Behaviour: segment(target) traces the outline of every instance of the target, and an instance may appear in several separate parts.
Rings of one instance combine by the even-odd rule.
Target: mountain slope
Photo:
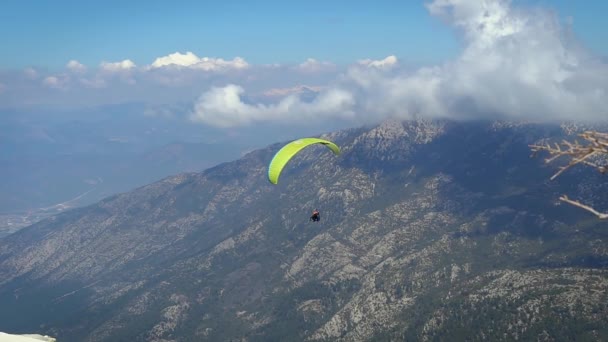
[[[554,339],[569,335],[596,340],[608,337],[608,252],[606,224],[577,209],[554,204],[562,192],[583,196],[594,204],[606,205],[606,183],[596,174],[581,167],[555,182],[547,181],[554,169],[543,166],[540,159],[530,159],[527,145],[547,137],[562,137],[565,129],[555,126],[415,121],[403,122],[388,121],[378,126],[336,132],[321,136],[341,145],[343,153],[338,158],[320,146],[308,148],[291,161],[275,187],[266,180],[266,165],[282,143],[249,153],[244,158],[197,173],[181,174],[46,220],[0,240],[0,331],[40,331],[64,341],[167,340],[309,340],[430,339],[451,340],[466,336],[472,339]],[[307,222],[310,210],[319,207],[323,219],[319,224]]]

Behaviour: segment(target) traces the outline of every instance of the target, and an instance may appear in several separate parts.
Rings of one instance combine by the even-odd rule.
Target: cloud
[[[598,119],[606,118],[608,113],[604,105],[608,88],[608,65],[592,57],[577,44],[568,30],[560,25],[558,17],[547,10],[516,8],[508,1],[493,0],[489,1],[436,0],[426,6],[431,14],[439,17],[460,31],[464,35],[465,47],[458,59],[434,69],[423,69],[413,75],[382,80],[382,84],[392,83],[395,96],[390,97],[390,101],[423,115],[459,118],[498,116],[506,118],[541,120],[560,120],[573,118]],[[399,101],[396,96],[408,97],[416,86],[420,88],[421,100]]]
[[[105,62],[105,61],[100,64],[100,68],[104,71],[113,72],[117,72],[130,70],[135,68],[136,67],[135,63],[128,59],[118,62]]]
[[[426,4],[429,13],[450,27],[463,38],[460,55],[444,63],[416,68],[408,67],[394,54],[377,60],[363,59],[346,66],[310,58],[299,64],[252,65],[239,56],[230,60],[211,57],[200,57],[192,52],[177,52],[154,59],[151,64],[140,66],[128,59],[118,62],[103,62],[100,66],[85,68],[76,60],[68,62],[65,73],[30,69],[8,73],[1,79],[7,88],[0,98],[0,105],[62,104],[85,105],[136,101],[148,104],[190,103],[192,120],[209,125],[238,126],[264,122],[291,122],[315,118],[334,119],[355,123],[379,121],[388,118],[406,119],[412,116],[455,119],[492,118],[525,120],[608,119],[608,61],[593,55],[578,43],[568,24],[562,24],[554,13],[542,8],[519,7],[506,0],[435,0]]]
[[[358,63],[365,66],[379,68],[390,68],[394,66],[398,63],[398,60],[396,56],[392,55],[389,56],[381,60],[374,60],[368,59],[360,60]]]
[[[43,84],[47,85],[52,87],[57,85],[60,83],[58,77],[54,76],[48,76],[50,77],[46,77],[43,81]]]
[[[307,72],[319,72],[334,68],[335,66],[333,63],[325,61],[319,61],[313,58],[308,58],[307,60],[298,65],[296,69],[300,71]]]
[[[92,78],[81,78],[79,82],[90,88],[102,88],[107,87],[110,82],[117,81],[128,84],[133,85],[137,83],[135,74],[138,71],[135,63],[128,59],[117,62],[101,62],[99,70]]]
[[[563,27],[556,15],[545,9],[516,7],[506,0],[436,0],[426,4],[431,15],[438,17],[462,35],[464,44],[462,52],[456,59],[440,65],[423,67],[416,70],[400,70],[396,56],[389,56],[381,60],[362,60],[352,66],[332,83],[319,97],[338,90],[343,101],[333,110],[316,110],[315,115],[323,113],[328,117],[344,117],[343,113],[353,113],[359,121],[376,121],[388,118],[406,119],[415,116],[419,117],[459,119],[492,118],[539,121],[568,120],[606,120],[608,116],[608,64],[600,58],[593,56],[579,45],[567,26]],[[280,118],[297,118],[301,107],[284,105],[295,100],[290,94],[273,106],[245,105],[240,102],[236,85],[221,89],[216,89],[204,94],[195,104],[196,111],[207,124],[236,125]],[[314,70],[320,63],[310,58],[300,68]],[[231,101],[217,101],[217,97],[226,99],[229,92]]]
[[[208,71],[239,70],[245,69],[249,67],[249,65],[242,57],[236,57],[232,60],[226,60],[219,58],[203,57],[201,58],[189,51],[184,54],[177,52],[161,57],[155,59],[153,63],[148,67],[152,69],[171,66],[178,67],[184,67]]]
[[[86,67],[74,58],[66,62],[64,70],[35,69],[31,68],[14,71],[1,71],[0,81],[8,87],[0,98],[0,108],[24,108],[41,107],[45,108],[56,107],[73,109],[108,104],[114,104],[119,101],[149,104],[184,102],[193,103],[203,92],[212,87],[220,87],[230,83],[239,84],[251,92],[246,100],[257,99],[263,102],[271,98],[263,93],[271,89],[282,89],[293,88],[300,84],[323,85],[336,77],[338,69],[317,73],[303,73],[297,70],[297,65],[278,64],[272,65],[251,65],[238,57],[231,60],[195,56],[187,53],[183,54],[176,53],[168,56],[168,59],[155,59],[157,67],[153,68],[149,65],[138,66],[130,59],[119,61],[104,61],[96,66]],[[306,101],[313,95],[312,91],[302,94]],[[172,62],[190,66],[180,66]],[[276,94],[275,99],[281,95]],[[286,92],[283,96],[290,94]]]
[[[182,66],[190,66],[195,64],[199,62],[200,58],[191,52],[187,52],[186,54],[182,54],[178,52],[161,57],[155,59],[155,60],[151,65],[152,68],[159,68],[165,66],[171,65]]]
[[[269,105],[259,104],[255,105],[244,103],[241,97],[245,90],[240,86],[231,84],[224,87],[215,87],[201,95],[195,105],[190,118],[195,121],[218,127],[231,127],[266,121],[298,123],[309,121],[331,115],[338,115],[345,118],[352,117],[353,114],[351,110],[355,100],[349,92],[336,88],[321,92],[312,102],[304,102],[296,95],[289,95],[276,104]]]
[[[68,77],[64,75],[58,75],[56,76],[51,76],[45,77],[42,81],[42,83],[46,86],[50,88],[59,89],[65,89],[66,85],[69,81]]]
[[[71,71],[77,73],[81,73],[86,72],[87,68],[82,64],[75,60],[71,60],[66,64],[66,68]]]

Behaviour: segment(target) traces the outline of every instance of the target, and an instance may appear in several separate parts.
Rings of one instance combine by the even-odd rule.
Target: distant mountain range
[[[45,213],[39,209],[52,207],[68,202],[70,207],[92,204],[108,196],[127,191],[177,173],[199,171],[226,161],[237,159],[244,153],[280,139],[295,137],[307,128],[283,126],[277,136],[276,127],[266,128],[262,127],[223,129],[215,129],[194,124],[187,119],[187,105],[153,108],[138,104],[123,104],[73,112],[0,112],[0,210],[0,237],[10,217],[18,216],[18,220],[29,221]],[[332,123],[323,123],[323,130],[331,129]],[[308,130],[312,132],[315,127],[312,123]]]
[[[80,116],[57,118],[55,114],[27,114],[19,113],[2,115],[0,127],[0,214],[14,214],[32,211],[70,201],[72,206],[95,203],[104,197],[155,181],[172,174],[189,171],[199,171],[222,162],[240,157],[242,146],[219,140],[218,135],[206,134],[200,128],[177,120],[172,121],[165,118],[145,117],[141,114],[132,114],[129,107],[120,107],[121,112],[115,113],[110,109],[104,109],[94,113],[80,113]]]
[[[556,201],[563,192],[601,207],[608,207],[608,179],[586,167],[574,168],[553,182],[549,180],[557,165],[544,165],[542,158],[530,158],[529,144],[568,137],[580,127],[497,122],[387,121],[377,126],[337,131],[320,136],[340,144],[343,153],[337,157],[320,145],[307,148],[289,163],[276,186],[266,179],[267,163],[286,140],[199,172],[182,173],[48,218],[0,240],[0,331],[45,333],[62,341],[266,341],[543,340],[608,340],[608,224],[577,208]],[[153,152],[150,163],[172,162],[189,146],[175,145]],[[308,222],[313,208],[321,210],[321,223]]]

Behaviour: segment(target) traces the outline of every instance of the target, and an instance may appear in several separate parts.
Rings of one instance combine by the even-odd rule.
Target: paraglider
[[[316,222],[320,221],[320,214],[318,210],[316,208],[313,212],[311,218],[310,216],[310,221]]]
[[[278,184],[279,177],[283,169],[289,160],[303,149],[314,144],[321,144],[327,147],[336,155],[340,155],[340,148],[332,142],[327,140],[316,138],[303,138],[291,142],[282,147],[274,156],[269,165],[268,172],[268,179],[273,184]]]
[[[282,147],[274,156],[269,165],[268,170],[268,180],[273,184],[278,184],[279,177],[283,169],[290,159],[303,149],[314,144],[322,144],[331,150],[335,155],[339,155],[341,152],[339,147],[334,143],[327,140],[316,138],[303,138],[291,142]],[[319,222],[320,220],[320,213],[316,208],[308,221]]]

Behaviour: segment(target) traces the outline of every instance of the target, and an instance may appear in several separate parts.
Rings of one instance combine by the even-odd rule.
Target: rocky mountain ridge
[[[530,159],[528,145],[543,139],[558,139],[568,133],[560,126],[482,122],[466,123],[418,120],[405,122],[388,121],[379,125],[323,134],[342,147],[343,154],[337,157],[318,146],[305,150],[290,162],[276,187],[266,181],[266,165],[283,143],[249,153],[242,158],[198,173],[181,174],[51,218],[0,240],[0,302],[0,330],[41,330],[64,341],[306,340],[310,341],[419,340],[499,340],[522,339],[556,340],[568,336],[591,340],[608,339],[608,251],[606,223],[568,206],[556,206],[556,197],[564,192],[602,204],[608,203],[606,181],[590,170],[578,168],[556,182],[547,180],[554,170],[539,159]],[[308,213],[316,207],[322,210],[322,222],[308,223]]]

